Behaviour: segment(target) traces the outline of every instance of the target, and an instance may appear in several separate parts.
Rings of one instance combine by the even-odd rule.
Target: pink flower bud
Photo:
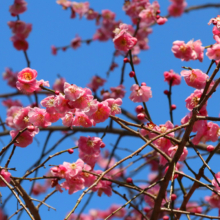
[[[129,74],[130,77],[134,77],[135,76],[135,72],[133,71],[132,70]]]
[[[164,90],[164,94],[166,95],[170,95],[170,92],[168,90]]]
[[[124,60],[124,63],[129,63],[131,61],[127,58],[124,58],[123,62]]]
[[[28,125],[30,126],[27,126],[28,131],[31,132],[35,131],[35,127],[32,125]]]
[[[169,216],[163,216],[163,220],[169,220]]]
[[[60,91],[56,90],[55,93],[57,95],[61,94],[60,93]]]
[[[145,118],[145,114],[141,113],[140,112],[137,116],[138,119],[140,120],[144,120]]]
[[[210,145],[207,146],[207,151],[210,152],[211,152],[215,149],[214,146]]]
[[[142,81],[141,86],[146,86],[146,84],[147,83],[143,82]]]
[[[176,194],[172,194],[171,197],[171,198],[172,201],[176,200],[177,197]]]
[[[146,213],[150,211],[150,208],[149,207],[144,207],[143,209],[145,213],[146,211]]]
[[[69,149],[68,152],[70,154],[71,154],[75,151],[73,149]]]
[[[105,143],[102,142],[100,146],[100,148],[104,148],[105,147]]]
[[[133,179],[129,177],[126,179],[127,184],[128,183],[129,184],[133,183]]]
[[[161,12],[162,11],[158,10],[157,9],[156,14],[160,14]]]
[[[157,14],[156,19],[159,19],[160,17],[160,15],[158,15]]]
[[[176,109],[176,105],[174,104],[171,105],[171,110],[175,110]]]
[[[142,113],[144,109],[143,108],[141,105],[138,105],[135,109],[136,112],[138,113]]]

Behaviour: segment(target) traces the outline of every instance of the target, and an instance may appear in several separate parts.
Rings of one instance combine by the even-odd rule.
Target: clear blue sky
[[[84,88],[89,81],[96,74],[104,78],[111,62],[112,54],[114,50],[114,46],[111,40],[103,43],[97,42],[93,42],[89,45],[84,44],[76,50],[69,49],[65,52],[61,51],[55,56],[51,55],[51,45],[61,46],[68,45],[77,33],[84,39],[89,39],[95,33],[96,27],[94,21],[88,21],[84,18],[70,19],[70,10],[65,11],[52,0],[47,1],[40,0],[36,1],[27,1],[28,5],[28,9],[25,13],[20,15],[20,19],[28,23],[33,23],[33,30],[28,38],[29,46],[28,53],[31,63],[31,68],[38,70],[38,79],[49,80],[52,86],[58,73],[65,78],[70,83],[74,83]],[[214,43],[212,36],[212,26],[207,25],[210,18],[215,17],[220,14],[220,10],[211,8],[188,13],[179,18],[170,18],[164,26],[153,26],[153,32],[149,38],[149,43],[150,49],[140,53],[141,64],[135,67],[139,82],[146,82],[152,89],[153,97],[147,104],[148,108],[153,120],[157,124],[163,124],[169,119],[168,102],[163,92],[169,86],[164,82],[163,73],[171,69],[178,73],[182,70],[180,66],[188,66],[206,71],[210,63],[209,59],[205,56],[203,64],[198,61],[182,62],[174,57],[171,51],[172,42],[176,40],[182,40],[186,42],[192,39],[196,40],[200,38],[204,46]],[[0,71],[4,72],[5,67],[10,67],[15,71],[19,71],[27,66],[23,53],[14,49],[11,40],[10,42],[11,31],[7,25],[7,21],[16,19],[10,15],[8,10],[13,1],[9,0],[0,2],[0,28],[1,32],[0,51]],[[16,167],[18,171],[13,173],[14,176],[20,176],[39,156],[46,136],[46,132],[37,136],[36,137],[40,143],[39,147],[36,141],[25,149],[17,148],[11,163],[10,167]],[[44,219],[63,219],[66,214],[72,209],[81,192],[69,196],[65,191],[63,194],[58,193],[48,200],[48,204],[58,209],[56,211],[51,210],[48,212],[46,207],[42,206],[41,212]],[[185,106],[185,99],[193,92],[193,88],[187,87],[183,79],[181,85],[173,87],[173,94],[172,99],[177,108],[174,112],[174,120],[175,124],[180,124],[180,121],[188,112]],[[122,10],[123,0],[90,0],[90,7],[99,12],[104,9],[110,9],[116,13],[116,20],[121,20],[125,23],[130,24],[130,20]],[[113,202],[123,204],[125,203],[118,196],[114,196],[109,199],[105,194],[102,198],[94,197],[86,212],[91,208],[107,209]],[[123,107],[133,113],[136,105],[128,99],[130,86],[135,82],[128,75],[131,68],[127,67],[125,77],[126,96],[123,101]],[[122,57],[117,57],[116,62],[120,66],[111,73],[104,88],[107,89],[119,85],[122,62]],[[218,102],[219,92],[216,92],[209,102],[208,109],[209,116],[218,116],[220,112],[220,102]],[[134,150],[141,146],[144,142],[131,138],[123,138],[119,146],[128,148]],[[47,164],[59,164],[64,161],[73,162],[79,157],[77,151],[72,155],[65,154],[53,160]],[[107,135],[104,140],[106,144],[106,148],[110,150],[115,142],[117,137],[113,135]],[[15,212],[17,205],[15,199],[11,199],[6,208],[8,216]],[[59,145],[55,152],[75,146],[71,138]],[[0,83],[1,93],[11,92],[16,91],[7,86],[5,81],[1,80]],[[159,2],[161,6],[161,14],[166,16],[169,1],[161,0]],[[48,144],[48,148],[52,146],[61,136],[58,132],[53,134]],[[189,1],[188,5],[195,5],[207,3],[211,1],[199,0]],[[149,173],[147,168],[136,179],[147,179]],[[190,163],[195,169],[201,166],[200,160],[191,160]],[[5,188],[1,190],[3,202],[10,191]],[[6,113],[5,108],[0,105],[0,115],[4,120]],[[122,157],[129,153],[117,150],[116,154]],[[29,100],[20,96],[19,98],[23,103],[27,105]],[[45,174],[49,169],[47,165],[47,169],[40,169],[39,175]],[[6,145],[10,139],[5,136],[2,140]],[[30,219],[24,213],[21,220]],[[31,184],[26,182],[24,185],[28,190]],[[215,163],[218,160],[214,160],[210,163],[213,168]],[[105,127],[107,123],[99,124],[100,127]],[[84,134],[76,133],[76,138]],[[151,150],[149,147],[143,152],[145,153]],[[201,198],[201,194],[196,193],[197,198]],[[83,203],[77,209],[78,212]],[[40,200],[44,196],[39,196]],[[218,172],[217,168],[213,171]],[[212,3],[218,2],[213,0]],[[119,191],[123,192],[120,187]]]

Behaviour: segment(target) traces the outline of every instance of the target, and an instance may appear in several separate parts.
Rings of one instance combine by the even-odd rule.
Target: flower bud
[[[124,58],[123,62],[124,60],[124,63],[129,63],[131,61],[127,58]]]
[[[128,177],[126,180],[127,183],[129,184],[133,183],[133,182],[132,178]]]
[[[215,149],[214,146],[210,145],[207,146],[207,151],[210,152],[211,152]]]
[[[132,70],[129,74],[130,77],[134,77],[135,76],[135,72],[133,71]]]
[[[141,105],[138,105],[135,109],[136,112],[138,113],[142,113],[144,109],[143,108]]]
[[[75,151],[73,149],[69,149],[68,152],[70,154],[71,154]]]
[[[144,120],[145,118],[145,114],[141,113],[140,112],[137,116],[138,120]]]

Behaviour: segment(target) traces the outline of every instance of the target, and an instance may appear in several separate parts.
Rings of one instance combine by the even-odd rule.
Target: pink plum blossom
[[[99,102],[98,105],[97,111],[92,114],[91,117],[95,122],[96,123],[105,122],[103,121],[107,120],[110,114],[110,110],[111,111],[108,105],[108,102],[104,101],[103,102]]]
[[[213,59],[219,61],[220,59],[220,43],[217,43],[213,45],[209,48],[207,48],[207,50],[206,54],[208,57],[208,58],[212,60]]]
[[[96,152],[100,152],[100,148],[101,148],[106,145],[101,141],[103,140],[97,137],[87,137],[81,136],[78,141],[78,146],[81,151],[87,154],[92,154]]]
[[[17,77],[19,82],[24,83],[31,83],[35,81],[37,76],[37,71],[33,69],[29,68],[26,68],[24,69],[19,72]]]
[[[66,0],[57,0],[56,3],[63,6],[63,9],[66,9],[71,6],[72,3],[70,1]]]
[[[130,101],[137,102],[145,102],[149,100],[152,96],[151,88],[147,86],[140,86],[136,84],[133,84],[130,89],[132,92],[129,97],[132,100]]]
[[[95,192],[98,191],[98,196],[101,196],[103,192],[104,193],[108,196],[110,197],[112,195],[111,182],[109,181],[102,180],[100,181],[99,181],[98,185],[94,186],[91,190]],[[94,172],[97,174],[101,174],[103,172],[99,170],[98,170]],[[109,176],[105,176],[105,177],[110,179],[110,177]]]
[[[12,36],[10,39],[13,43],[14,48],[18,49],[16,50],[21,50],[25,51],[28,50],[29,45],[27,41],[25,39],[17,37],[16,35]]]
[[[63,118],[62,116],[62,122],[64,126],[71,127],[73,122],[73,113],[71,112],[67,112]]]
[[[30,107],[26,107],[24,108],[20,108],[18,112],[17,111],[14,117],[13,122],[17,129],[23,129],[27,127],[29,125],[31,125],[31,123],[30,123],[28,114],[30,110]]]
[[[67,99],[73,101],[74,101],[81,97],[85,92],[82,88],[77,86],[74,84],[70,84],[66,82],[64,83],[64,87],[65,99]]]
[[[194,93],[193,93],[188,97],[187,97],[185,101],[186,103],[186,108],[191,111],[193,110],[193,108],[197,106],[200,100],[201,96],[203,92],[203,90],[195,90]],[[203,108],[206,107],[207,103],[204,106],[203,104]]]
[[[64,95],[60,93],[59,96],[58,94],[54,100],[54,105],[56,109],[57,112],[63,114],[66,112],[70,111],[71,109],[68,103],[69,101],[67,98],[66,100]]]
[[[31,94],[39,88],[38,83],[37,85],[37,81],[34,81],[30,83],[23,83],[19,81],[17,81],[16,84],[17,89],[23,93],[28,95]]]
[[[184,1],[183,1],[179,3],[176,1],[172,1],[172,4],[168,7],[168,11],[171,16],[176,17],[181,16],[183,14],[184,10],[187,5],[188,4]]]
[[[93,122],[85,113],[81,112],[77,112],[79,111],[75,112],[75,117],[74,117],[72,122],[72,126],[78,126],[87,127],[91,127],[93,124]]]
[[[219,15],[215,18],[210,19],[209,24],[208,22],[209,26],[212,22],[213,25],[214,23],[215,25],[218,31],[219,30],[220,32],[220,15]]]
[[[57,90],[61,92],[64,92],[64,83],[67,81],[63,78],[61,77],[57,79],[56,80],[53,86],[53,90],[57,91],[55,90]]]
[[[205,197],[205,201],[209,203],[211,206],[211,207],[215,208],[219,208],[220,206],[220,196],[213,192],[211,196],[207,196]]]
[[[55,96],[51,95],[53,96],[49,96],[45,98],[41,101],[41,105],[44,107],[46,107],[46,111],[49,113],[51,113],[56,112],[55,103]]]
[[[218,192],[219,190],[220,192],[220,172],[219,172],[215,174],[215,178],[212,180],[212,184]],[[217,178],[217,182],[216,180]]]
[[[87,164],[93,168],[98,160],[100,155],[100,151],[96,151],[96,152],[92,154],[88,154],[83,151],[82,152],[79,148],[79,158],[80,158]]]
[[[82,18],[82,16],[88,12],[89,8],[89,2],[80,3],[76,2],[73,2],[72,4],[72,8],[75,13],[78,13],[80,18]]]
[[[86,16],[86,19],[91,20],[96,19],[98,16],[99,15],[97,11],[96,13],[93,9],[90,8],[87,12],[85,16]]]
[[[179,85],[181,81],[181,76],[177,74],[172,70],[164,72],[164,81],[168,82],[169,85],[172,81],[172,85],[171,83],[172,86],[177,85]]]
[[[122,85],[120,85],[116,87],[110,87],[110,89],[112,93],[111,92],[110,97],[115,99],[120,98],[124,98],[126,91],[123,89],[125,89],[124,85],[120,84]]]
[[[96,75],[97,76],[93,76],[91,81],[88,85],[87,83],[87,86],[92,89],[93,92],[96,92],[97,91],[99,87],[103,86],[106,81],[106,80]]]
[[[183,41],[175,41],[174,40],[173,45],[172,49],[171,49],[174,54],[175,57],[181,59],[183,61],[189,61],[191,59],[192,55],[191,55],[193,51],[192,50],[191,46],[189,44],[185,44],[185,42]]]
[[[31,122],[34,126],[41,127],[47,127],[51,125],[51,123],[45,120],[45,117],[47,113],[45,109],[42,109],[35,107],[31,109],[30,110],[28,114],[30,124]]]
[[[85,188],[84,181],[85,180],[81,177],[80,177],[76,176],[78,177],[69,178],[64,182],[61,184],[61,187],[69,191],[67,192],[70,194],[72,194],[76,192]]]
[[[181,71],[181,76],[183,76],[185,81],[186,81],[187,85],[197,89],[202,89],[204,88],[206,84],[206,80],[208,79],[208,75],[207,75],[200,70],[198,69],[194,69],[190,70],[185,70]]]
[[[119,28],[116,28],[114,32],[115,33],[115,37],[113,39],[114,44],[116,49],[122,51],[127,52],[133,48],[136,44],[137,43],[137,39],[136,38],[131,36],[127,31],[128,30],[128,26],[125,24],[120,23]]]
[[[122,105],[122,100],[120,98],[116,99],[111,99],[112,98],[104,100],[107,102],[109,107],[110,107],[111,110],[110,115],[116,116],[115,115],[115,114],[119,114],[121,113],[121,109],[122,108],[118,107]]]
[[[168,153],[171,158],[173,158],[178,148],[178,145],[171,147],[168,149]],[[184,161],[186,158],[188,154],[188,151],[186,147],[184,147],[183,152],[181,155],[181,156],[179,160],[180,161]]]
[[[20,14],[21,14],[27,10],[27,3],[23,0],[14,0],[13,6],[12,4],[9,9],[9,10],[12,15],[12,16],[16,16]]]
[[[3,100],[2,103],[2,104],[8,108],[12,108],[10,107],[15,106],[22,107],[22,103],[18,100],[6,99],[7,100]]]
[[[30,132],[26,130],[27,131],[25,131],[19,135],[14,144],[16,146],[18,146],[24,148],[31,144],[33,141],[33,137]],[[19,131],[12,130],[11,129],[10,134],[12,138],[13,140],[19,132]]]
[[[81,38],[77,35],[71,42],[70,46],[74,49],[76,49],[81,46]]]
[[[3,177],[6,182],[10,183],[11,179],[10,176],[11,178],[11,173],[10,173],[7,171],[3,169],[0,170],[0,175]],[[0,179],[0,187],[3,187],[7,186],[4,182],[4,181]]]
[[[18,106],[13,106],[7,110],[7,112],[6,125],[12,128],[16,128],[15,129],[17,128],[16,124],[14,124],[14,119],[17,114],[21,112],[20,111],[22,108]]]

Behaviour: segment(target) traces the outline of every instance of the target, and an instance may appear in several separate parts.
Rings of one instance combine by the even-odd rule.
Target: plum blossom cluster
[[[91,9],[90,8],[89,2],[73,2],[66,0],[56,0],[57,4],[61,5],[63,8],[65,10],[69,8],[71,9],[71,18],[75,18],[76,16],[76,14],[78,14],[80,19],[84,16],[89,20],[92,20],[97,18],[99,14]]]
[[[147,26],[149,26],[155,23],[158,23],[159,25],[164,24],[167,20],[168,19],[159,16],[160,12],[160,6],[158,2],[156,1],[155,0],[152,4],[147,0],[139,1],[134,0],[130,1],[125,1],[123,8],[123,9],[126,13],[132,20],[132,21],[135,25],[137,23],[139,18],[141,18],[142,22],[145,22]]]
[[[212,31],[213,33],[213,38],[215,39],[216,43],[212,45],[208,48],[207,47],[207,51],[206,55],[207,55],[209,59],[216,60],[216,62],[219,62],[220,60],[220,18],[219,14],[216,18],[212,18],[208,24],[211,24],[211,22],[214,26]]]
[[[199,40],[195,41],[191,40],[187,43],[183,42],[185,41],[181,41],[177,40],[179,41],[174,41],[173,44],[171,51],[172,51],[175,57],[180,59],[183,61],[195,60],[199,60],[201,62],[203,61],[204,53],[204,47],[202,46],[202,42]]]
[[[198,69],[192,69],[190,70],[184,70],[180,73],[184,78],[188,86],[190,86],[197,89],[190,95],[190,96],[186,98],[185,103],[186,101],[186,107],[190,112],[189,114],[184,117],[181,121],[182,124],[187,123],[190,119],[192,115],[192,110],[199,104],[201,96],[202,96],[203,90],[206,84],[206,80],[208,79],[208,75],[207,75],[200,70]],[[213,142],[217,141],[219,136],[220,136],[220,129],[218,125],[218,124],[212,122],[208,122],[205,120],[198,120],[200,121],[196,121],[193,127],[193,132],[197,132],[195,136],[192,140],[193,144],[197,144],[201,141],[205,143],[209,141]],[[200,116],[208,116],[207,110],[206,109],[207,105],[207,101],[200,110],[198,114]],[[210,85],[209,89],[211,89],[214,84],[214,80]]]
[[[56,177],[56,179],[52,180],[52,186],[54,187],[61,192],[63,192],[62,188],[69,191],[67,192],[70,194],[72,194],[78,191],[90,186],[96,181],[97,177],[94,175],[87,172],[83,172],[83,170],[90,171],[92,170],[90,166],[86,164],[84,164],[83,160],[79,159],[74,163],[71,163],[65,162],[61,165],[51,168],[51,175],[55,177]],[[101,180],[98,184],[91,189],[91,190],[95,192],[97,191],[98,195],[101,196],[103,192],[104,193],[109,196],[112,194],[111,183],[110,181]],[[59,185],[58,180],[57,178],[63,179],[65,179],[65,181],[60,184]],[[99,170],[96,171],[92,171],[93,173],[100,174],[103,172]],[[110,178],[109,176],[105,176],[106,178]]]
[[[172,158],[175,154],[176,150],[177,152],[178,146],[176,145],[175,147],[173,144],[169,139],[162,137],[154,141],[154,143],[155,145],[169,156]],[[169,121],[165,122],[167,123],[158,126],[151,122],[146,124],[145,126],[149,128],[162,134],[163,133],[167,132],[174,128],[174,125]],[[146,136],[146,135],[151,139],[157,136],[157,134],[152,132],[145,129],[141,129],[140,131],[141,135]],[[186,147],[184,147],[184,149],[179,161],[184,161],[188,153],[188,151]],[[167,162],[167,160],[161,155],[159,155],[160,163],[160,164],[165,165]],[[174,132],[172,132],[167,135],[174,138]],[[177,169],[177,166],[176,167]]]
[[[213,192],[211,195],[212,196],[206,196],[205,199],[210,205],[213,208],[218,208],[220,213],[220,196],[217,194]],[[215,174],[215,178],[212,181],[212,185],[213,185],[215,190],[219,193],[220,191],[219,183],[220,181],[220,172],[219,172]]]
[[[100,148],[104,148],[105,146],[105,145],[100,138],[96,137],[87,137],[81,136],[78,141],[79,154],[79,158],[80,158],[91,167],[93,168],[100,157]]]
[[[89,212],[89,214],[84,214],[80,215],[79,220],[99,220],[107,218],[108,216],[116,210],[122,206],[118,204],[112,204],[107,210],[91,209]],[[122,208],[121,210],[117,212],[108,219],[112,219],[117,218],[121,218],[125,217],[126,213],[126,212],[125,208]],[[76,220],[78,216],[77,214],[72,214],[69,219],[72,220]]]
[[[47,97],[41,101],[41,105],[47,109],[31,106],[26,107],[14,106],[8,109],[7,114],[6,124],[12,128],[17,129],[10,132],[13,139],[18,134],[19,130],[29,127],[16,139],[16,146],[25,147],[32,143],[34,135],[36,135],[39,131],[38,127],[47,127],[61,118],[64,125],[69,127],[76,126],[90,127],[94,126],[98,123],[103,122],[111,115],[120,114],[121,112],[120,106],[122,102],[121,98],[114,99],[110,98],[100,102],[95,99],[94,98],[90,89],[86,88],[82,88],[75,85],[64,82],[63,88],[64,94],[56,90],[55,95]],[[16,85],[19,90],[28,94],[41,90],[45,86],[49,86],[49,83],[43,80],[37,81],[36,79],[37,75],[37,71],[29,68],[26,68],[18,73]],[[59,84],[63,84],[63,82]]]
[[[135,1],[131,1],[131,10],[138,10],[142,9],[145,13],[142,17],[139,23],[139,29],[137,30],[136,37],[131,37],[134,35],[135,31],[132,25],[120,24],[122,22],[115,21],[116,14],[108,9],[102,10],[100,14],[91,9],[88,2],[84,2],[79,3],[61,0],[56,2],[64,7],[64,9],[71,8],[71,11],[74,12],[71,17],[74,18],[76,12],[81,16],[79,17],[85,16],[89,20],[96,19],[96,25],[101,25],[96,31],[91,40],[87,40],[84,42],[89,43],[93,40],[106,41],[112,38],[114,42],[116,41],[115,45],[116,49],[120,50],[125,52],[132,48],[132,53],[134,56],[134,64],[138,64],[140,61],[136,55],[140,53],[140,50],[145,50],[149,49],[148,42],[148,35],[153,31],[148,27],[152,24],[156,22],[159,24],[164,24],[167,19],[159,16],[159,4],[156,2],[152,3],[152,5],[147,1],[143,1],[143,3],[138,3]],[[71,42],[70,46],[60,47],[51,46],[53,56],[57,54],[57,50],[61,49],[64,51],[71,46],[74,50],[81,46],[82,41],[78,34]],[[112,72],[114,68],[118,66],[117,63],[113,62],[110,68]],[[115,56],[117,56],[121,53],[115,53]],[[125,8],[126,14],[127,12]],[[129,11],[128,14],[130,16]],[[151,17],[148,19],[146,18]],[[130,11],[130,9],[127,10]]]
[[[186,9],[187,4],[185,0],[169,0],[171,1],[171,4],[168,8],[169,15],[174,16],[172,17],[177,17],[182,15],[184,11],[185,7]]]
[[[14,48],[18,49],[16,50],[21,50],[25,51],[27,50],[29,46],[27,41],[26,40],[32,30],[32,24],[28,23],[25,23],[25,22],[18,19],[19,20],[13,21],[9,21],[8,24],[9,27],[12,31],[13,35],[11,38],[11,40],[13,43]],[[13,5],[11,6],[9,11],[11,12],[12,16],[16,16],[26,11],[27,7],[26,8],[27,3],[23,0],[15,0]]]

